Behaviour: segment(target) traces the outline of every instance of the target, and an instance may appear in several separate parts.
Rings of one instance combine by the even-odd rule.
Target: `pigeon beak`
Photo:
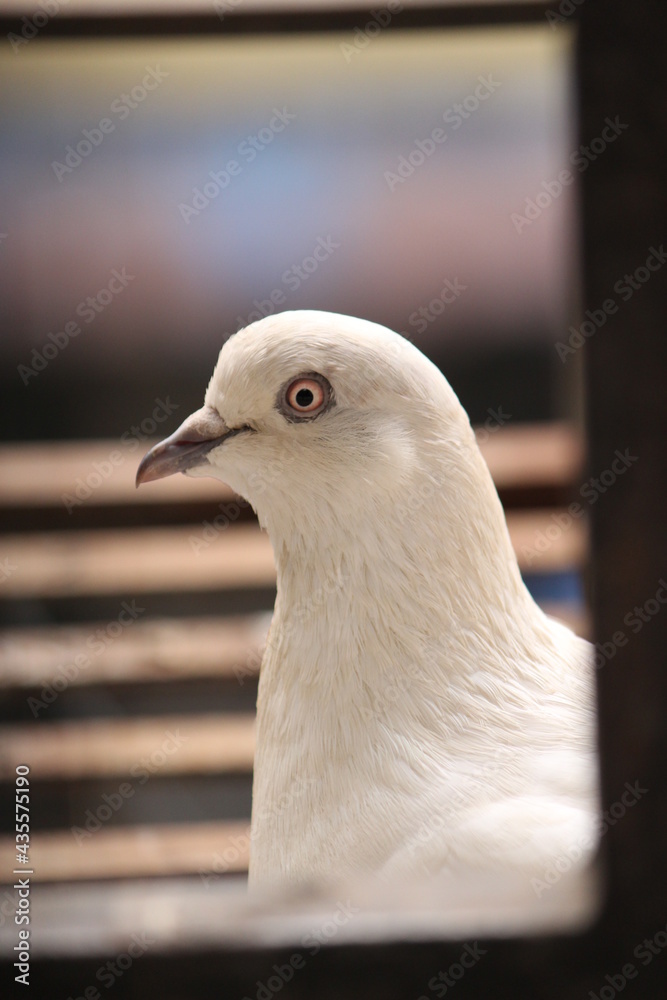
[[[136,486],[181,472],[185,473],[188,469],[207,463],[207,454],[219,445],[228,437],[238,433],[239,429],[229,429],[215,409],[209,406],[205,406],[189,416],[172,435],[155,445],[142,459],[136,474]]]

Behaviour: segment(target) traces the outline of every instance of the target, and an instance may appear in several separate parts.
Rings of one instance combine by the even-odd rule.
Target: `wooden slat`
[[[100,830],[78,843],[70,831],[48,833],[32,833],[30,843],[31,881],[49,882],[117,878],[134,878],[205,873],[247,872],[249,847],[249,828],[246,822],[218,822],[195,824],[148,825]],[[15,866],[15,840],[3,836],[0,840],[0,863],[3,872],[11,872]]]
[[[254,716],[250,714],[228,715],[210,715],[168,716],[106,720],[95,719],[44,724],[11,725],[0,728],[0,779],[7,780],[14,775],[16,764],[29,763],[31,780],[75,780],[113,776],[135,777],[141,768],[160,774],[243,772],[252,770],[254,751]]]
[[[240,525],[220,531],[214,542],[195,552],[192,540],[202,541],[204,529],[202,524],[175,528],[52,532],[24,536],[13,535],[0,538],[0,552],[14,570],[4,582],[0,594],[4,597],[59,597],[90,594],[117,594],[136,596],[143,593],[255,587],[269,587],[276,581],[272,551],[268,536],[255,525]]]
[[[487,428],[476,428],[479,445],[498,489],[541,487],[565,487],[576,484],[581,474],[584,458],[584,447],[583,438],[572,424],[563,421],[545,424],[508,426],[495,429],[492,424]]]
[[[506,517],[511,540],[517,556],[520,568],[525,572],[551,572],[579,568],[584,564],[588,548],[588,528],[586,520],[569,518],[564,510],[555,509],[507,512]],[[565,518],[569,525],[564,528],[560,526],[564,521],[559,522],[559,518]]]
[[[38,687],[64,677],[68,686],[102,683],[134,683],[210,677],[223,678],[252,676],[258,669],[261,649],[267,633],[270,615],[266,613],[229,619],[202,618],[138,620],[116,637],[91,645],[109,626],[108,622],[29,628],[12,628],[0,633],[0,687]],[[85,661],[76,660],[83,654]]]
[[[2,585],[0,597],[13,598],[116,594],[136,596],[152,592],[201,591],[216,589],[272,586],[275,582],[273,555],[268,536],[255,525],[238,525],[219,532],[213,542],[195,553],[192,539],[203,539],[203,526],[199,524],[184,527],[118,530],[57,532],[29,535],[0,536],[0,553],[13,569]],[[566,530],[559,530],[555,518],[564,512],[557,510],[514,511],[507,514],[509,531],[522,568],[544,571],[580,566],[586,547],[586,530],[582,520],[573,521]],[[539,537],[548,533],[543,551],[538,551]]]
[[[140,458],[157,439],[152,439],[129,446],[114,440],[11,444],[0,447],[0,506],[28,506],[63,507],[65,494],[74,495],[78,487],[84,503],[94,506],[185,503],[207,501],[227,501],[234,495],[227,486],[215,480],[174,476],[135,488],[134,479]],[[578,475],[582,464],[583,448],[582,438],[573,425],[564,422],[499,427],[490,420],[488,427],[477,428],[479,444],[498,488],[569,485]]]
[[[234,495],[226,485],[212,479],[194,479],[179,474],[135,489],[135,476],[140,459],[158,439],[154,438],[129,446],[113,440],[9,444],[0,447],[0,506],[64,507],[66,494],[74,495],[79,488],[84,503],[96,506],[159,503],[171,504],[210,500],[223,502]]]
[[[155,32],[166,14],[183,21],[180,34],[192,31],[200,32],[218,11],[206,0],[142,0],[141,4],[133,0],[114,0],[113,4],[102,3],[98,0],[72,0],[60,19],[60,31],[66,34],[70,24],[74,24],[77,37],[83,32],[99,37],[100,29],[99,18],[107,19],[117,31],[126,25],[114,23],[113,17],[133,20],[129,27],[134,37],[148,24]],[[499,22],[543,24],[545,12],[535,0],[421,0],[420,7],[437,6],[443,23],[459,28],[463,25],[488,27]],[[301,18],[313,12],[332,9],[320,0],[245,0],[242,7],[221,8],[225,17],[271,14],[285,18],[291,15]],[[29,15],[34,12],[34,5],[28,0],[4,0],[2,14]],[[366,12],[368,7],[364,0],[338,0],[335,9]],[[501,48],[496,58],[502,63],[504,53]],[[150,18],[156,15],[160,18],[157,23]],[[358,12],[354,24],[358,21]]]

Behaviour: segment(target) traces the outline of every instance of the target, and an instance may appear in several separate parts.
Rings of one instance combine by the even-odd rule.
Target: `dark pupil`
[[[314,399],[313,393],[310,389],[302,388],[297,393],[295,398],[298,405],[305,408],[311,405]]]

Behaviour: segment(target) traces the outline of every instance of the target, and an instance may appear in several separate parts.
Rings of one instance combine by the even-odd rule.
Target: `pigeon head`
[[[179,472],[192,476],[208,476],[220,479],[249,500],[267,528],[278,519],[306,519],[313,510],[344,508],[348,528],[357,512],[366,514],[402,494],[426,460],[429,442],[472,440],[470,425],[451,388],[436,367],[406,339],[377,324],[336,314],[297,310],[267,317],[238,332],[224,344],[206,393],[204,406],[187,418],[173,434],[146,454],[137,473],[137,485]]]

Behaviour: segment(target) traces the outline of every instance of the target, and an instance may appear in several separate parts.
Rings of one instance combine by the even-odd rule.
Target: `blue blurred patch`
[[[572,604],[583,604],[584,598],[581,576],[576,570],[567,570],[556,573],[529,573],[523,574],[524,581],[532,596],[538,603],[553,602],[562,602]]]

